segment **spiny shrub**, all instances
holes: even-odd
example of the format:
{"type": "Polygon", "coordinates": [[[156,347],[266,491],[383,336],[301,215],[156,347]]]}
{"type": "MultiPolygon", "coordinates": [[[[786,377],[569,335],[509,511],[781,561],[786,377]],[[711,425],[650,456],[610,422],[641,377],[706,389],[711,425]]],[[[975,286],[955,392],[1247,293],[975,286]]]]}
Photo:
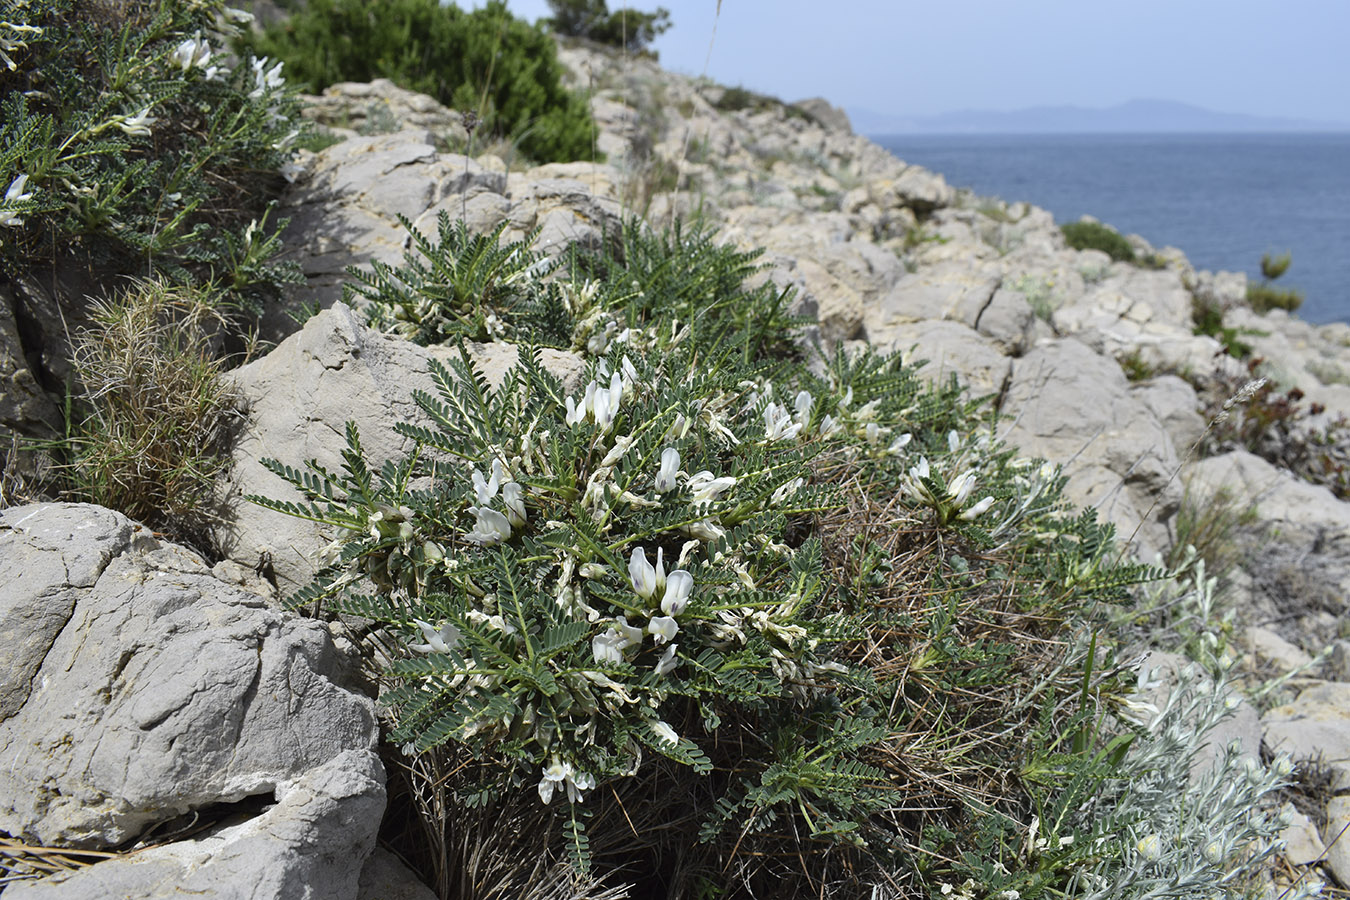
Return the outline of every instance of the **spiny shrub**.
{"type": "Polygon", "coordinates": [[[312,0],[299,12],[249,40],[255,49],[286,62],[288,74],[314,92],[341,81],[365,82],[382,77],[434,98],[449,107],[476,114],[483,128],[494,135],[510,137],[528,157],[543,162],[593,158],[593,129],[586,101],[562,87],[562,70],[553,40],[543,29],[513,17],[499,0],[469,12],[431,0],[390,0],[375,5],[361,0],[312,0]]]}
{"type": "Polygon", "coordinates": [[[229,301],[256,309],[298,272],[272,262],[282,222],[268,222],[268,202],[275,194],[299,131],[296,101],[286,92],[280,64],[247,56],[239,60],[224,51],[240,16],[217,0],[106,4],[68,0],[6,0],[0,9],[0,187],[8,186],[0,203],[0,264],[11,276],[50,265],[100,272],[163,274],[179,282],[212,282],[226,289],[229,301]]]}
{"type": "MultiPolygon", "coordinates": [[[[549,332],[533,307],[492,294],[499,274],[520,272],[509,291],[527,293],[533,261],[441,224],[452,245],[433,266],[487,301],[506,335],[542,335],[584,353],[584,387],[561,382],[528,346],[498,386],[489,384],[454,327],[459,356],[431,369],[437,392],[414,395],[427,420],[397,426],[417,447],[410,456],[372,468],[352,426],[341,471],[268,463],[301,492],[300,500],[253,499],[338,530],[327,566],[293,604],[355,615],[370,623],[393,725],[426,826],[427,855],[445,892],[461,867],[514,893],[571,869],[599,892],[629,873],[645,873],[643,887],[675,894],[882,896],[1141,896],[1168,884],[1241,886],[1270,851],[1276,821],[1259,806],[1284,771],[1253,770],[1238,795],[1226,790],[1242,763],[1229,753],[1212,781],[1189,782],[1189,760],[1224,709],[1223,693],[1185,679],[1165,708],[1152,707],[1114,651],[1107,610],[1130,599],[1130,586],[1157,573],[1122,563],[1108,527],[1062,508],[1058,469],[1021,459],[993,439],[991,423],[954,383],[929,388],[896,354],[833,354],[813,361],[710,350],[703,342],[743,349],[755,333],[727,311],[729,328],[699,330],[697,299],[721,286],[694,264],[729,252],[689,241],[627,235],[628,254],[572,255],[561,289],[628,298],[647,340],[595,328],[579,336],[574,317],[549,332]],[[499,822],[512,822],[508,851],[499,822]]],[[[411,289],[429,280],[407,268],[385,273],[411,289]]]]}
{"type": "Polygon", "coordinates": [[[1129,241],[1113,229],[1099,223],[1081,221],[1062,225],[1061,230],[1069,246],[1078,250],[1093,249],[1105,252],[1115,261],[1126,262],[1135,262],[1135,251],[1129,241]]]}

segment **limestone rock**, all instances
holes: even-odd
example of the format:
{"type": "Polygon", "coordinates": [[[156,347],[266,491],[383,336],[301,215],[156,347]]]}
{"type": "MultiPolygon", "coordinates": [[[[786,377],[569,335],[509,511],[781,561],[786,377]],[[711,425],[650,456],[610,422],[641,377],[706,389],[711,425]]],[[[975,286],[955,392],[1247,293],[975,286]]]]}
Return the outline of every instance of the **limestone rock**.
{"type": "Polygon", "coordinates": [[[367,83],[345,82],[329,85],[320,96],[302,95],[304,116],[327,127],[345,132],[354,131],[365,135],[409,129],[430,131],[441,141],[458,145],[467,143],[468,135],[459,112],[446,108],[431,97],[402,88],[387,79],[379,78],[367,83]]]}
{"type": "Polygon", "coordinates": [[[1337,796],[1328,801],[1326,823],[1323,833],[1323,840],[1327,844],[1326,863],[1339,884],[1343,887],[1350,886],[1350,840],[1346,840],[1350,832],[1350,797],[1337,796]]]}
{"type": "Polygon", "coordinates": [[[1064,464],[1069,481],[1065,492],[1074,503],[1096,507],[1105,519],[1115,524],[1120,540],[1136,535],[1145,551],[1157,551],[1168,542],[1163,524],[1180,504],[1181,489],[1174,477],[1180,464],[1170,437],[1154,413],[1130,392],[1128,382],[1117,364],[1072,339],[1046,342],[1013,363],[1011,380],[1003,402],[1002,415],[1013,424],[1002,437],[1026,455],[1064,464]]]}
{"type": "MultiPolygon", "coordinates": [[[[263,466],[260,460],[270,457],[299,470],[311,459],[334,471],[341,471],[346,422],[356,423],[368,460],[375,468],[410,451],[413,444],[393,430],[399,420],[428,424],[412,397],[414,389],[438,396],[428,369],[430,361],[457,358],[458,350],[448,347],[424,347],[370,329],[350,307],[340,304],[307,321],[305,327],[268,355],[231,373],[231,379],[250,405],[247,422],[233,449],[231,469],[219,488],[228,523],[217,530],[216,539],[225,554],[248,569],[269,559],[279,587],[288,594],[310,582],[323,546],[338,537],[314,523],[286,516],[245,501],[249,494],[282,500],[300,498],[292,487],[263,466]]],[[[518,357],[512,344],[473,345],[470,356],[497,384],[518,357]]],[[[582,364],[575,355],[553,350],[540,351],[544,364],[571,386],[580,375],[582,364]]]]}
{"type": "Polygon", "coordinates": [[[1310,865],[1321,859],[1327,850],[1315,826],[1307,816],[1290,808],[1290,825],[1281,832],[1280,838],[1284,843],[1284,857],[1291,865],[1298,866],[1310,865]]]}
{"type": "MultiPolygon", "coordinates": [[[[259,815],[236,824],[220,824],[200,836],[153,847],[37,881],[9,884],[5,897],[20,900],[157,900],[164,897],[189,895],[204,900],[354,900],[371,894],[358,894],[358,884],[365,885],[365,862],[372,850],[385,802],[384,769],[373,750],[349,750],[297,778],[280,781],[275,788],[275,803],[259,815]]],[[[422,900],[432,894],[379,893],[380,900],[422,900]]]]}
{"type": "Polygon", "coordinates": [[[920,321],[894,325],[877,334],[868,332],[871,344],[879,350],[900,350],[908,361],[927,361],[918,374],[934,383],[945,383],[954,374],[974,397],[1000,392],[1012,371],[1012,361],[1000,353],[991,342],[967,326],[954,321],[920,321]]]}
{"type": "Polygon", "coordinates": [[[1350,787],[1350,684],[1332,682],[1313,686],[1302,691],[1293,702],[1268,711],[1262,720],[1266,744],[1275,752],[1287,752],[1295,762],[1320,755],[1336,774],[1336,788],[1350,787]]]}
{"type": "Polygon", "coordinates": [[[257,594],[222,583],[193,552],[161,542],[117,513],[75,504],[38,504],[0,512],[0,534],[9,596],[46,599],[53,612],[33,620],[25,634],[10,613],[5,626],[17,645],[31,644],[20,669],[4,672],[4,689],[9,713],[0,724],[0,831],[46,845],[104,848],[135,838],[149,826],[204,807],[277,791],[340,758],[355,760],[371,755],[378,736],[373,703],[332,680],[338,664],[325,626],[275,609],[257,594]]]}
{"type": "Polygon", "coordinates": [[[852,135],[852,127],[846,112],[841,108],[833,105],[823,98],[818,97],[797,101],[791,105],[806,113],[826,128],[852,135]]]}
{"type": "Polygon", "coordinates": [[[1306,652],[1267,628],[1252,626],[1245,631],[1246,646],[1258,659],[1276,668],[1282,673],[1304,670],[1312,664],[1313,658],[1306,652]]]}
{"type": "Polygon", "coordinates": [[[1143,402],[1163,425],[1178,452],[1185,453],[1199,441],[1207,425],[1198,410],[1199,402],[1194,388],[1180,377],[1173,375],[1162,375],[1134,385],[1130,388],[1131,394],[1143,402]]]}

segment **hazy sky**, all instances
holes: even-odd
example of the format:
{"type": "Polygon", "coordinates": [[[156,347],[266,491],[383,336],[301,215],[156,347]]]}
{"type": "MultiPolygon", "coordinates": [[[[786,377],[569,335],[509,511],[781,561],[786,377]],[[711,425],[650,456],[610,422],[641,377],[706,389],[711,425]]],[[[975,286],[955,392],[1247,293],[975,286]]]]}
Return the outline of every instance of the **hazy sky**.
{"type": "MultiPolygon", "coordinates": [[[[1009,110],[1038,105],[1108,106],[1136,98],[1176,100],[1220,111],[1350,122],[1350,0],[1018,0],[722,0],[720,18],[716,0],[636,0],[638,9],[669,8],[674,27],[655,43],[665,67],[688,74],[702,74],[715,21],[717,34],[706,73],[718,82],[740,85],[790,101],[820,95],[841,106],[902,115],[925,115],[962,109],[1009,110]]],[[[531,20],[549,14],[545,0],[507,0],[514,14],[531,20]]]]}

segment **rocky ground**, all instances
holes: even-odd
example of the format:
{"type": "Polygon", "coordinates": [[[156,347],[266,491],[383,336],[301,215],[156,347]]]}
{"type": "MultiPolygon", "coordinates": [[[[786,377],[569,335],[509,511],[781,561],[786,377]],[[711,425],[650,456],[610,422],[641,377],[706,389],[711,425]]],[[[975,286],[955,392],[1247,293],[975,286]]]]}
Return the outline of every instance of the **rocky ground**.
{"type": "MultiPolygon", "coordinates": [[[[372,705],[349,675],[341,640],[316,623],[277,613],[272,598],[305,582],[330,536],[242,501],[243,494],[283,495],[285,485],[260,466],[261,457],[338,463],[345,421],[357,420],[374,459],[397,454],[391,423],[412,415],[409,394],[437,353],[373,332],[339,300],[346,266],[400,261],[407,238],[399,216],[431,233],[442,210],[482,232],[506,223],[508,240],[539,230],[537,246],[554,252],[575,241],[596,242],[632,214],[656,225],[699,212],[730,242],[766,249],[767,278],[798,289],[800,309],[816,313],[820,339],[899,348],[923,360],[932,379],[958,376],[972,395],[992,395],[1002,418],[1001,436],[1027,454],[1065,463],[1073,500],[1098,508],[1147,559],[1176,544],[1182,504],[1213,505],[1221,487],[1237,506],[1256,505],[1231,536],[1241,556],[1223,591],[1238,615],[1231,635],[1254,679],[1290,675],[1248,719],[1247,745],[1319,760],[1324,795],[1299,809],[1288,834],[1291,865],[1317,864],[1350,888],[1350,801],[1336,794],[1350,786],[1350,643],[1344,626],[1350,570],[1350,504],[1243,449],[1202,458],[1195,449],[1207,427],[1197,383],[1240,384],[1247,371],[1213,338],[1193,333],[1192,302],[1213,303],[1266,361],[1265,374],[1325,409],[1307,428],[1350,413],[1350,325],[1314,326],[1280,312],[1259,317],[1246,307],[1243,275],[1194,271],[1181,251],[1129,238],[1152,269],[1069,248],[1045,209],[967,194],[850,132],[846,117],[823,101],[729,108],[723,89],[663,72],[653,63],[572,46],[562,54],[578,85],[591,91],[604,161],[519,168],[507,151],[474,154],[457,114],[387,83],[334,86],[309,111],[346,140],[299,160],[281,212],[292,219],[285,241],[308,278],[292,305],[326,308],[301,327],[279,313],[266,323],[276,349],[232,374],[251,411],[223,496],[232,511],[217,537],[230,559],[212,568],[118,515],[95,507],[43,503],[0,512],[0,632],[19,655],[0,687],[0,830],[30,842],[105,850],[173,836],[150,851],[7,886],[5,897],[148,897],[165,884],[197,885],[215,897],[350,897],[360,874],[361,897],[427,896],[393,858],[372,851],[385,795],[372,705]],[[265,865],[276,883],[236,894],[236,867],[265,865]],[[228,825],[194,838],[197,817],[228,825]]],[[[514,349],[492,344],[474,350],[489,373],[509,367],[514,349]]],[[[565,380],[579,372],[578,360],[560,352],[546,361],[565,380]]]]}

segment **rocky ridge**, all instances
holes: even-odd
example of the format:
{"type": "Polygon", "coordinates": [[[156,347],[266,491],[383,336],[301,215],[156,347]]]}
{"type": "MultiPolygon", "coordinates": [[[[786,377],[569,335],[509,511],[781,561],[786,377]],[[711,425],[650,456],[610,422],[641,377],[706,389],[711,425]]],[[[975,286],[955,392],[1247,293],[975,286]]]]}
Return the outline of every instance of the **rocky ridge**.
{"type": "MultiPolygon", "coordinates": [[[[767,250],[767,278],[799,289],[802,309],[816,311],[821,339],[897,347],[925,360],[930,378],[959,377],[971,393],[996,395],[1005,438],[1027,454],[1065,463],[1073,500],[1096,507],[1147,556],[1170,547],[1187,487],[1203,499],[1223,487],[1258,505],[1241,538],[1250,551],[1230,584],[1256,671],[1297,673],[1245,739],[1304,758],[1320,754],[1338,791],[1350,783],[1350,643],[1341,640],[1350,565],[1350,505],[1243,450],[1198,460],[1190,451],[1205,429],[1193,377],[1240,377],[1243,371],[1214,338],[1193,334],[1192,299],[1218,304],[1282,382],[1325,408],[1324,417],[1350,413],[1350,325],[1313,326],[1281,313],[1258,317],[1244,306],[1244,276],[1194,271],[1180,251],[1129,240],[1164,266],[1148,270],[1068,247],[1047,211],[974,196],[850,133],[846,117],[822,101],[727,110],[721,89],[590,48],[564,47],[562,55],[579,85],[590,89],[605,161],[516,169],[498,155],[463,155],[467,138],[455,113],[388,83],[335,86],[309,106],[316,119],[347,130],[343,142],[302,158],[281,212],[292,219],[286,242],[308,279],[291,300],[327,309],[298,330],[279,314],[268,323],[276,350],[233,375],[252,412],[224,493],[233,511],[219,538],[232,558],[214,567],[114,513],[88,506],[41,504],[0,511],[0,573],[13,588],[0,602],[0,622],[17,661],[0,685],[0,830],[29,841],[136,852],[5,890],[15,897],[154,897],[177,885],[215,897],[371,897],[422,891],[374,841],[385,799],[373,707],[347,675],[340,636],[276,608],[276,592],[303,584],[331,535],[292,519],[281,524],[239,500],[247,493],[281,496],[282,486],[258,463],[262,457],[335,460],[350,418],[372,439],[415,413],[406,398],[435,354],[374,332],[339,299],[346,266],[399,261],[407,238],[399,217],[430,233],[442,211],[481,232],[506,224],[506,240],[538,231],[537,246],[554,253],[574,241],[595,242],[633,213],[656,225],[697,211],[718,225],[725,239],[767,250]],[[208,812],[209,830],[172,840],[187,817],[208,812]],[[1132,382],[1121,361],[1156,374],[1132,382]]],[[[1288,836],[1291,863],[1318,862],[1350,887],[1350,847],[1335,840],[1350,821],[1350,804],[1335,796],[1314,818],[1295,818],[1288,836]]],[[[474,348],[488,369],[510,365],[509,345],[474,348]]],[[[17,416],[36,395],[16,373],[9,399],[17,416]]],[[[17,340],[0,339],[0,363],[26,372],[17,340]]],[[[579,371],[578,360],[560,353],[548,363],[564,380],[579,371]]],[[[369,444],[376,461],[399,453],[399,444],[369,444]]]]}

